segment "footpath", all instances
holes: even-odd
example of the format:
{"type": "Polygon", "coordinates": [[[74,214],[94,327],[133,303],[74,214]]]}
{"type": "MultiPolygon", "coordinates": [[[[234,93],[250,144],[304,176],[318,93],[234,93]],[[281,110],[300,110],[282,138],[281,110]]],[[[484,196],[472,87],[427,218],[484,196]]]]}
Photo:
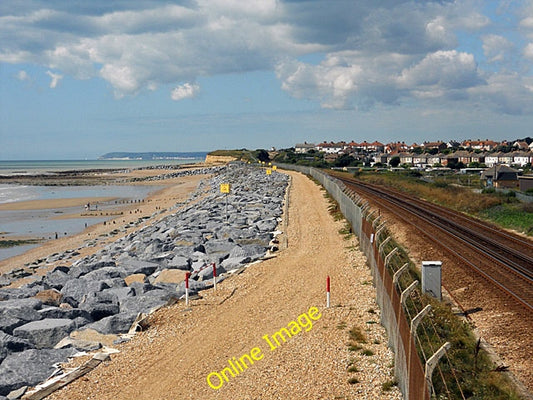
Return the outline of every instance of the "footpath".
{"type": "Polygon", "coordinates": [[[375,293],[364,256],[357,250],[356,237],[346,238],[340,232],[345,222],[335,221],[328,211],[329,204],[322,190],[305,176],[290,172],[292,179],[288,214],[287,237],[289,246],[274,258],[251,266],[241,274],[230,277],[213,289],[200,291],[201,299],[193,300],[189,306],[181,303],[160,310],[150,317],[150,327],[126,343],[116,346],[120,351],[87,375],[51,395],[51,399],[364,399],[400,399],[401,395],[396,387],[384,392],[383,385],[392,382],[392,354],[388,348],[384,329],[379,324],[379,310],[375,302],[375,293]],[[326,278],[331,276],[331,307],[326,309],[326,278]],[[359,334],[350,336],[350,330],[359,334]]]}

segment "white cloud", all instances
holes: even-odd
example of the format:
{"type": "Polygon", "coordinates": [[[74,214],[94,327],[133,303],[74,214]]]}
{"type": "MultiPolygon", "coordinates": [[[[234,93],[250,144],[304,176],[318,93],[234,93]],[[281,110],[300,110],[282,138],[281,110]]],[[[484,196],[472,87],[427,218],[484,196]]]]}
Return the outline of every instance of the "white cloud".
{"type": "MultiPolygon", "coordinates": [[[[193,0],[172,4],[134,0],[124,2],[92,1],[82,8],[79,3],[49,0],[41,9],[37,8],[40,2],[15,2],[3,6],[0,16],[0,62],[36,64],[78,79],[99,77],[109,82],[118,98],[178,82],[195,82],[198,77],[263,70],[275,70],[284,90],[295,97],[315,99],[327,108],[371,107],[375,103],[398,104],[404,99],[467,99],[473,93],[470,89],[484,86],[488,78],[495,80],[503,73],[509,80],[523,78],[524,64],[533,58],[533,44],[527,45],[521,54],[514,36],[501,33],[503,22],[484,15],[480,0],[433,1],[385,0],[378,2],[371,0],[318,0],[305,2],[273,0],[193,0]],[[485,59],[475,60],[476,51],[458,51],[462,38],[471,33],[482,39],[485,59]],[[324,54],[324,60],[318,66],[297,61],[299,57],[311,53],[324,54]],[[508,73],[513,70],[522,72],[516,75],[508,73]]],[[[521,8],[517,17],[520,22],[520,34],[533,35],[532,9],[521,8]]],[[[198,85],[188,83],[172,89],[171,98],[175,100],[196,96],[198,85]]],[[[56,87],[63,75],[49,72],[52,87],[56,87]]],[[[521,94],[521,82],[511,86],[521,94]]]]}
{"type": "Polygon", "coordinates": [[[533,43],[529,43],[524,49],[524,56],[530,60],[533,61],[533,43]]]}
{"type": "Polygon", "coordinates": [[[21,70],[17,73],[16,77],[18,80],[23,81],[30,81],[31,79],[27,72],[23,70],[21,70]]]}
{"type": "Polygon", "coordinates": [[[482,36],[483,44],[482,46],[485,56],[489,62],[501,62],[507,59],[510,52],[514,47],[512,43],[507,39],[499,35],[491,34],[482,36]]]}
{"type": "Polygon", "coordinates": [[[472,54],[452,50],[450,51],[440,51],[427,55],[422,61],[410,68],[403,70],[398,80],[401,87],[408,88],[423,86],[437,86],[446,89],[460,89],[476,85],[480,83],[480,78],[478,72],[476,63],[472,54]]]}
{"type": "Polygon", "coordinates": [[[177,101],[182,100],[187,98],[191,98],[195,97],[198,93],[201,88],[196,84],[186,83],[178,86],[171,91],[171,96],[172,100],[177,101]]]}
{"type": "Polygon", "coordinates": [[[47,71],[46,73],[51,79],[51,83],[50,81],[49,87],[53,89],[56,88],[59,82],[63,77],[63,75],[59,74],[52,73],[51,71],[47,71]]]}

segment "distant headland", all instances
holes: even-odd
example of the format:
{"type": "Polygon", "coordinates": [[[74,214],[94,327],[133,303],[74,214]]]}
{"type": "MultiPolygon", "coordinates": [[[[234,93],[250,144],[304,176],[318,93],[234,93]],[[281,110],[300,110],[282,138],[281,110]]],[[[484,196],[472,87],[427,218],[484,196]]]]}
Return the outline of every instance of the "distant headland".
{"type": "Polygon", "coordinates": [[[98,160],[164,160],[187,159],[201,159],[206,158],[207,152],[110,152],[98,157],[98,160]]]}

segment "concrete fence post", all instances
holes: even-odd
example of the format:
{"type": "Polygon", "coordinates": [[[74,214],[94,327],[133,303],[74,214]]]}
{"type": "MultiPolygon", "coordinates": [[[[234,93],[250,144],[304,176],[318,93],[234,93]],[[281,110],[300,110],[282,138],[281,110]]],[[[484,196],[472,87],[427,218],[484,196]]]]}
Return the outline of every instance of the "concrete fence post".
{"type": "Polygon", "coordinates": [[[395,272],[393,276],[393,285],[395,285],[397,284],[402,273],[406,271],[408,268],[409,264],[407,263],[405,263],[402,267],[395,272]]]}
{"type": "Polygon", "coordinates": [[[413,281],[409,287],[408,287],[401,293],[400,302],[401,303],[404,308],[405,306],[405,302],[408,297],[410,294],[416,287],[419,283],[418,280],[413,281]]]}
{"type": "Polygon", "coordinates": [[[431,309],[431,305],[427,304],[425,308],[423,309],[413,318],[411,322],[411,326],[410,330],[412,335],[415,336],[417,328],[422,319],[428,314],[431,309]]]}
{"type": "Polygon", "coordinates": [[[384,260],[384,264],[386,268],[388,264],[388,263],[392,257],[392,256],[398,252],[398,247],[396,247],[388,254],[387,254],[384,260]]]}
{"type": "MultiPolygon", "coordinates": [[[[378,252],[381,254],[384,247],[391,239],[391,236],[388,237],[379,245],[378,252]]],[[[377,241],[377,238],[376,239],[377,241]]]]}
{"type": "Polygon", "coordinates": [[[432,382],[432,377],[433,371],[441,357],[442,357],[449,348],[451,346],[450,342],[447,342],[428,359],[425,366],[425,378],[429,389],[430,397],[432,396],[434,392],[432,382]]]}

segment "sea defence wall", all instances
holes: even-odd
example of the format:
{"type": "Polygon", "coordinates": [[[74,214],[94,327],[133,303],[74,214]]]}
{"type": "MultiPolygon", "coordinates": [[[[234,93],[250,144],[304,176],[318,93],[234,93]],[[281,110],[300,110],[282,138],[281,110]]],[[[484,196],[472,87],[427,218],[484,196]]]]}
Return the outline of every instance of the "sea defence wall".
{"type": "MultiPolygon", "coordinates": [[[[71,254],[54,254],[53,260],[62,260],[63,264],[42,276],[34,276],[34,281],[18,288],[0,288],[0,398],[23,386],[32,386],[46,379],[54,370],[53,364],[64,361],[79,350],[97,350],[104,344],[102,339],[128,340],[118,334],[128,332],[141,313],[148,313],[154,309],[178,301],[185,293],[184,274],[190,273],[189,288],[190,295],[213,285],[213,263],[216,263],[217,282],[278,249],[275,234],[283,212],[288,175],[277,173],[267,175],[263,169],[240,163],[233,163],[225,167],[203,170],[213,176],[203,180],[196,191],[186,202],[177,204],[175,213],[163,218],[153,214],[150,224],[136,230],[117,240],[95,254],[73,261],[67,257],[71,254]],[[228,191],[221,192],[221,184],[229,184],[228,191]]],[[[13,277],[1,276],[0,286],[10,284],[13,277]]]]}
{"type": "Polygon", "coordinates": [[[279,168],[294,170],[311,176],[323,185],[328,192],[338,203],[341,211],[351,225],[353,231],[358,237],[361,251],[366,255],[376,289],[377,301],[381,309],[381,324],[386,328],[389,338],[389,343],[395,354],[395,375],[404,398],[408,400],[429,400],[430,396],[424,370],[416,349],[414,338],[411,332],[405,312],[401,302],[401,297],[396,285],[386,266],[386,257],[382,253],[380,243],[384,242],[386,238],[380,236],[379,228],[367,218],[368,214],[368,205],[356,194],[347,189],[343,183],[315,168],[283,164],[278,164],[279,168]]]}

